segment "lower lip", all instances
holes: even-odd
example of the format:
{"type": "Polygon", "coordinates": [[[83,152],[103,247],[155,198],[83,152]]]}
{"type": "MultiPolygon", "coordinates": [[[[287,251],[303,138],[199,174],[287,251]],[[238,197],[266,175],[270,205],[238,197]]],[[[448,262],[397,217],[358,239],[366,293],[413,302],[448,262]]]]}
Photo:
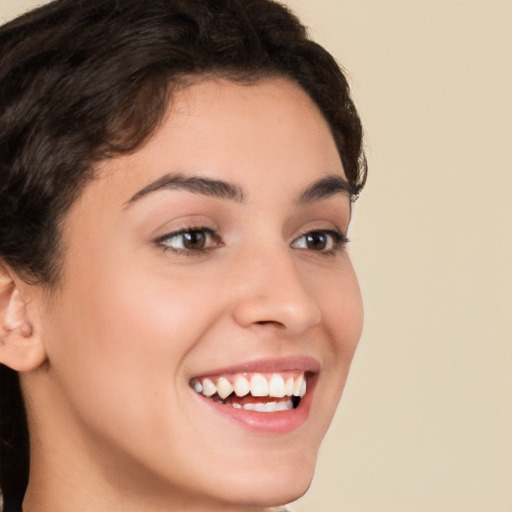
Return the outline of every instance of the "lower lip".
{"type": "Polygon", "coordinates": [[[266,413],[241,409],[236,409],[230,406],[220,404],[212,400],[194,392],[195,395],[200,399],[202,403],[212,408],[216,413],[220,414],[229,420],[234,421],[245,428],[256,432],[268,434],[284,434],[292,432],[305,423],[309,415],[313,398],[316,381],[315,377],[308,379],[306,395],[301,399],[298,407],[290,410],[266,413]]]}

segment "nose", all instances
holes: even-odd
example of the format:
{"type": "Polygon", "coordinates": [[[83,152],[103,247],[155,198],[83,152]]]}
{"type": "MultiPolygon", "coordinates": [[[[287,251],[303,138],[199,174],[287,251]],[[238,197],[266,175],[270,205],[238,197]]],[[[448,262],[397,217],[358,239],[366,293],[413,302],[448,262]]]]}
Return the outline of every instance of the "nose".
{"type": "Polygon", "coordinates": [[[292,255],[287,247],[282,247],[277,250],[271,250],[268,246],[266,251],[254,252],[244,258],[244,262],[237,270],[236,274],[238,282],[236,286],[237,292],[236,302],[233,309],[233,316],[239,325],[246,328],[253,326],[272,326],[284,331],[291,336],[300,334],[321,322],[321,310],[311,291],[304,284],[304,276],[298,269],[292,255]]]}

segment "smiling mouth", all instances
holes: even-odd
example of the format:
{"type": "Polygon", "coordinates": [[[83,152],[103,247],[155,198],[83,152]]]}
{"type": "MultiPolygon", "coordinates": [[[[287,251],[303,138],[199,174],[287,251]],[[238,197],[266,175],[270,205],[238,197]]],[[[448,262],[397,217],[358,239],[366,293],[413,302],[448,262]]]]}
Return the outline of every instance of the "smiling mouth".
{"type": "Polygon", "coordinates": [[[308,372],[295,372],[261,373],[243,373],[231,375],[221,375],[213,377],[200,377],[190,380],[190,386],[195,392],[220,404],[235,408],[265,413],[271,413],[290,410],[298,407],[307,390],[308,372]]]}

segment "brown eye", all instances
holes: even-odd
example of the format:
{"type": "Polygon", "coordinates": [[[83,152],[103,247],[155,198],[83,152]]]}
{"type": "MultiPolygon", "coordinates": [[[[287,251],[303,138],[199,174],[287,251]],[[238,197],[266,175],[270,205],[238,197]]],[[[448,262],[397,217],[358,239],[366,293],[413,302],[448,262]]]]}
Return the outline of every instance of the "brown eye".
{"type": "Polygon", "coordinates": [[[207,238],[205,231],[195,230],[193,231],[186,232],[181,235],[184,238],[182,243],[184,248],[190,250],[200,250],[204,248],[206,244],[207,238]]]}
{"type": "Polygon", "coordinates": [[[329,237],[325,233],[321,232],[313,232],[305,235],[305,244],[308,249],[317,251],[321,251],[326,249],[329,242],[329,237]]]}
{"type": "Polygon", "coordinates": [[[202,253],[208,250],[222,245],[220,237],[212,230],[208,228],[193,228],[189,229],[185,229],[160,237],[156,242],[159,246],[163,246],[166,249],[179,253],[202,253]]]}
{"type": "Polygon", "coordinates": [[[332,230],[318,230],[316,231],[312,231],[305,233],[299,237],[291,244],[293,248],[313,251],[318,252],[328,253],[344,246],[349,241],[342,233],[332,230]]]}

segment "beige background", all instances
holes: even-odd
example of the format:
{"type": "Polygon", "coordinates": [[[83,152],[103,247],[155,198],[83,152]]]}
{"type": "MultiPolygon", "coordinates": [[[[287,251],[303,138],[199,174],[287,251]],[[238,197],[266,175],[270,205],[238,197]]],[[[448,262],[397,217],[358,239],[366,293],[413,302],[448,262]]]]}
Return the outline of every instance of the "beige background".
{"type": "MultiPolygon", "coordinates": [[[[512,1],[451,1],[287,0],[311,28],[314,37],[329,48],[347,69],[366,130],[366,144],[370,167],[369,183],[357,206],[351,248],[365,298],[366,326],[338,415],[322,449],[317,475],[310,493],[295,506],[301,512],[512,512],[512,1]]],[[[29,0],[0,0],[0,18],[5,19],[39,2],[29,0]]]]}

